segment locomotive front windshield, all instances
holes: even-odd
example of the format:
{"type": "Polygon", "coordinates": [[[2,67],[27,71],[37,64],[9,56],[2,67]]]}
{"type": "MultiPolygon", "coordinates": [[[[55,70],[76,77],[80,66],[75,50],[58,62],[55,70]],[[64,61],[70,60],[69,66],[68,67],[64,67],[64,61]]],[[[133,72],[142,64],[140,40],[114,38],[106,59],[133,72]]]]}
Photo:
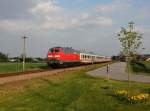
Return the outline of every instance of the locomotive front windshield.
{"type": "Polygon", "coordinates": [[[59,48],[55,48],[55,52],[59,52],[61,50],[59,48]]]}
{"type": "Polygon", "coordinates": [[[51,48],[50,51],[52,53],[55,51],[54,48],[51,48]]]}
{"type": "Polygon", "coordinates": [[[51,48],[50,51],[51,53],[56,52],[60,52],[60,48],[51,48]]]}

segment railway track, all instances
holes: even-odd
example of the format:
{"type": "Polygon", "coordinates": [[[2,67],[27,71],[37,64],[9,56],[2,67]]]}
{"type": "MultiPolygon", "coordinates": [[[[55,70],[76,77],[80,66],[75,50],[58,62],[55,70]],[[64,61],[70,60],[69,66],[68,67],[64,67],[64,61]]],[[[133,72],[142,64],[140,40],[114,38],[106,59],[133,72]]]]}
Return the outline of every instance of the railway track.
{"type": "Polygon", "coordinates": [[[23,80],[34,78],[48,76],[54,75],[60,73],[67,71],[79,70],[80,69],[85,68],[85,66],[79,66],[77,67],[64,68],[58,69],[47,69],[43,70],[29,71],[22,73],[11,73],[3,75],[1,75],[0,80],[0,84],[2,84],[14,82],[18,81],[23,80]]]}
{"type": "Polygon", "coordinates": [[[0,78],[12,76],[23,75],[32,74],[30,73],[34,74],[32,73],[37,73],[41,72],[50,71],[54,69],[40,69],[38,70],[32,70],[23,72],[19,72],[5,73],[0,73],[0,78]]]}

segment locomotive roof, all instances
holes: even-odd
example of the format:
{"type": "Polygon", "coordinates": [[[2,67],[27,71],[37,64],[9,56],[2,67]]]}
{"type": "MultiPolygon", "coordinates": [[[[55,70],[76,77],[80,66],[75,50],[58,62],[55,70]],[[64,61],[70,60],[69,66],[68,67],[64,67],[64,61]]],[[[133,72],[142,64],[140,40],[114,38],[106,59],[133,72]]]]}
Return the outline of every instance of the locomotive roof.
{"type": "Polygon", "coordinates": [[[56,47],[52,47],[55,48],[64,48],[60,46],[54,46],[56,47]]]}
{"type": "Polygon", "coordinates": [[[72,47],[62,47],[56,46],[58,47],[51,47],[54,48],[67,48],[70,49],[68,48],[73,49],[72,47]]]}

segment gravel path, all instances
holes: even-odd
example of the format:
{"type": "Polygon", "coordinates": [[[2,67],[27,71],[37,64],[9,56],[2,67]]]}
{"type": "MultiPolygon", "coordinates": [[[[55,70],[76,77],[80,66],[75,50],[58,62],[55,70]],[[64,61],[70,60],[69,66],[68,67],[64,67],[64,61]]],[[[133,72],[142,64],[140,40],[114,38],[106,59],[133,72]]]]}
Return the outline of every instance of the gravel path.
{"type": "Polygon", "coordinates": [[[0,78],[0,84],[3,84],[17,81],[29,79],[34,78],[40,77],[53,75],[59,73],[67,71],[79,70],[80,69],[85,67],[83,66],[84,67],[80,66],[82,67],[75,67],[71,68],[61,69],[53,70],[44,72],[32,73],[23,75],[19,75],[6,77],[0,78]]]}
{"type": "MultiPolygon", "coordinates": [[[[126,63],[122,62],[120,63],[115,63],[111,65],[110,65],[109,69],[110,67],[110,74],[109,72],[110,79],[119,80],[127,81],[128,79],[128,75],[125,71],[126,63]]],[[[99,77],[106,78],[107,76],[107,67],[103,67],[89,72],[86,74],[88,74],[95,77],[99,77]]],[[[150,83],[150,76],[142,75],[143,74],[139,75],[141,74],[135,75],[136,74],[131,74],[131,81],[141,82],[146,83],[150,83]]]]}

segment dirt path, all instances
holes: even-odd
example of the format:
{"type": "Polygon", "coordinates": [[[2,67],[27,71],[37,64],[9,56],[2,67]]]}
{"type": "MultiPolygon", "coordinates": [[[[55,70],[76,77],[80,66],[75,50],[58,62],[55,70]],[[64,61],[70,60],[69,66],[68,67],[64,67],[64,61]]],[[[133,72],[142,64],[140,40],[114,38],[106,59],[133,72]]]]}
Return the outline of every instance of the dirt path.
{"type": "MultiPolygon", "coordinates": [[[[119,80],[127,81],[128,79],[128,75],[125,71],[126,63],[122,62],[120,63],[115,63],[111,65],[110,66],[110,71],[109,76],[110,74],[110,79],[119,80]]],[[[103,67],[89,72],[86,74],[88,74],[95,77],[99,77],[106,78],[107,76],[107,68],[105,67],[103,67]]],[[[146,83],[150,83],[150,76],[142,75],[143,74],[139,75],[141,74],[135,75],[136,74],[131,74],[131,81],[141,82],[146,83]]]]}

